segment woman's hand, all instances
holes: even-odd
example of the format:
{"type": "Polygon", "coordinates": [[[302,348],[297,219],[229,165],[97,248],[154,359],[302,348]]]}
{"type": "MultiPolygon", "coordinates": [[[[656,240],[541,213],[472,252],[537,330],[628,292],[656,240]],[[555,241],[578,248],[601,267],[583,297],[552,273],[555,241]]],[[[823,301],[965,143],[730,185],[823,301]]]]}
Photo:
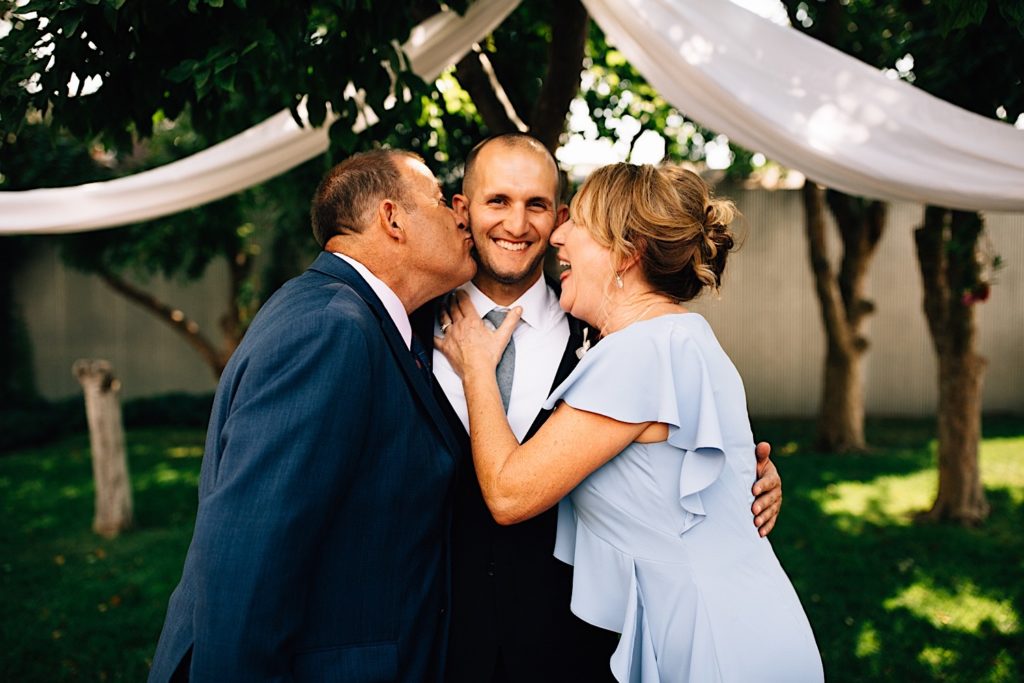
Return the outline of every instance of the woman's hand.
{"type": "Polygon", "coordinates": [[[511,309],[500,327],[492,331],[477,313],[468,295],[459,290],[446,306],[447,310],[441,313],[440,319],[443,336],[435,338],[435,345],[445,356],[458,376],[463,379],[470,373],[478,371],[488,373],[493,377],[497,366],[522,313],[522,309],[518,307],[511,309]]]}

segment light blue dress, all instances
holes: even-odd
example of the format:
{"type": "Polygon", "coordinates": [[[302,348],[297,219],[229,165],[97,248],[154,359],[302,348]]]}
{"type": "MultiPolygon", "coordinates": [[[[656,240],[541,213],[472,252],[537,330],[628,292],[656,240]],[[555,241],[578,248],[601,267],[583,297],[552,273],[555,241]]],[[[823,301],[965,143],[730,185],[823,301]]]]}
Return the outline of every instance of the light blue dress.
{"type": "Polygon", "coordinates": [[[756,478],[754,448],[741,378],[702,316],[687,312],[639,322],[612,334],[588,351],[572,374],[550,395],[546,409],[563,400],[576,408],[635,423],[651,421],[669,424],[668,440],[660,443],[634,443],[584,480],[560,504],[555,556],[574,566],[571,610],[588,623],[623,634],[610,666],[618,681],[630,683],[744,681],[823,681],[823,670],[814,637],[795,591],[767,541],[759,536],[751,518],[752,486],[756,478]]]}

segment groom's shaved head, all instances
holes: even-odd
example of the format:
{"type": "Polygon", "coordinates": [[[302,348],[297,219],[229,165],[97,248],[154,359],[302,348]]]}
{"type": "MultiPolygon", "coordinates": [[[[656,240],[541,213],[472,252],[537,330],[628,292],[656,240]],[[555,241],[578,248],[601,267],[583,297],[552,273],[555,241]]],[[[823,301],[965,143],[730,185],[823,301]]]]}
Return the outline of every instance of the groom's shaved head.
{"type": "Polygon", "coordinates": [[[472,198],[477,174],[477,161],[480,153],[486,148],[495,145],[507,148],[530,152],[531,151],[549,160],[555,183],[554,197],[557,203],[560,193],[560,177],[556,160],[549,150],[537,139],[525,133],[508,133],[487,138],[476,145],[467,156],[465,163],[462,190],[462,194],[472,198]]]}

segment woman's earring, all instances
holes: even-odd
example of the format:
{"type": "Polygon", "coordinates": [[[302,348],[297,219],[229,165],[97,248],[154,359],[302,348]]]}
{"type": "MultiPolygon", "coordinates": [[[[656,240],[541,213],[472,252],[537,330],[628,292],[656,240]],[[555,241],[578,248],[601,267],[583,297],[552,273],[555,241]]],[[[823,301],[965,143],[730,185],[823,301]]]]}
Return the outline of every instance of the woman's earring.
{"type": "Polygon", "coordinates": [[[623,289],[624,284],[620,273],[615,273],[615,280],[617,288],[622,289],[623,289]]]}

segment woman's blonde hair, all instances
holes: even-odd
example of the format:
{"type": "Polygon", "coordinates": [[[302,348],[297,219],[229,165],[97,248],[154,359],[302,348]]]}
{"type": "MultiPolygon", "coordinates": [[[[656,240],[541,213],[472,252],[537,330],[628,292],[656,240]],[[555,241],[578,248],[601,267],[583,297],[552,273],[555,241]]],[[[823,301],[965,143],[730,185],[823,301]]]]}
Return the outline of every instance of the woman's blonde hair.
{"type": "Polygon", "coordinates": [[[600,168],[591,174],[572,201],[569,212],[576,223],[587,228],[598,243],[610,249],[616,262],[621,264],[639,256],[638,262],[647,279],[655,289],[678,301],[690,301],[706,287],[718,290],[728,253],[735,245],[729,225],[738,212],[731,201],[713,198],[709,187],[697,174],[681,168],[619,163],[600,168]]]}

